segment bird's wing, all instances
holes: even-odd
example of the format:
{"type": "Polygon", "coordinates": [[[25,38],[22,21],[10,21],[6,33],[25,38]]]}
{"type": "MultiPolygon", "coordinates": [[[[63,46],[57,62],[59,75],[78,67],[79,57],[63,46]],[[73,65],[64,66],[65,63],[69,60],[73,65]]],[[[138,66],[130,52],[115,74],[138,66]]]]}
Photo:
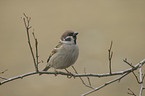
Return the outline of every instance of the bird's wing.
{"type": "Polygon", "coordinates": [[[63,44],[59,42],[59,44],[54,48],[49,56],[48,60],[47,58],[47,63],[48,63],[51,57],[56,53],[57,53],[57,51],[62,45],[63,44]]]}

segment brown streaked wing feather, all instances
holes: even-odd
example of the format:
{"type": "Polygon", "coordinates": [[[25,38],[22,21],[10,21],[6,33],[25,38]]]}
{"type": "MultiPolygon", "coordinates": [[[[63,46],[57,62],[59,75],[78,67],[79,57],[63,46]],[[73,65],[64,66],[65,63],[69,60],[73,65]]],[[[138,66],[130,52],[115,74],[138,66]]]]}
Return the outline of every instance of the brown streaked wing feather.
{"type": "Polygon", "coordinates": [[[60,48],[62,44],[63,43],[59,43],[55,48],[55,50],[54,48],[47,61],[47,63],[48,63],[50,59],[57,51],[56,47],[57,48],[60,48]]]}
{"type": "Polygon", "coordinates": [[[56,48],[60,48],[62,45],[63,44],[59,42],[59,43],[56,47],[56,48]]]}

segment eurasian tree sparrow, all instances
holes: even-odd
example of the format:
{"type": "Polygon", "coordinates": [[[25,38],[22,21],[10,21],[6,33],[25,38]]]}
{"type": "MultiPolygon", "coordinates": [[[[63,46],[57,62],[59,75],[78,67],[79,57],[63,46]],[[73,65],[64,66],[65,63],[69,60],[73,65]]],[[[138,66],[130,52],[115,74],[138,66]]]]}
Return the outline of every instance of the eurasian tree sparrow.
{"type": "Polygon", "coordinates": [[[74,64],[78,57],[79,53],[79,49],[76,41],[77,37],[77,35],[78,33],[71,30],[67,30],[67,31],[62,34],[64,35],[62,35],[59,43],[54,49],[50,55],[47,61],[47,65],[46,66],[43,70],[43,71],[47,71],[48,69],[52,67],[53,68],[54,68],[56,72],[56,69],[64,69],[68,72],[66,69],[67,68],[74,64]]]}

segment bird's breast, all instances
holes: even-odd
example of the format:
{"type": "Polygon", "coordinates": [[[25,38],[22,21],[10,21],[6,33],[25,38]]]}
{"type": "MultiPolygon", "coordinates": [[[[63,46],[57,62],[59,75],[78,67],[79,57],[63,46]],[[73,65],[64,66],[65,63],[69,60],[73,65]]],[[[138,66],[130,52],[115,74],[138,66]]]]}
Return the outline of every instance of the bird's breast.
{"type": "Polygon", "coordinates": [[[56,55],[51,61],[54,61],[50,63],[53,63],[51,64],[52,66],[53,67],[57,69],[63,69],[67,68],[72,65],[74,64],[77,59],[79,54],[79,50],[78,45],[73,45],[75,44],[71,45],[63,45],[58,51],[56,55]]]}

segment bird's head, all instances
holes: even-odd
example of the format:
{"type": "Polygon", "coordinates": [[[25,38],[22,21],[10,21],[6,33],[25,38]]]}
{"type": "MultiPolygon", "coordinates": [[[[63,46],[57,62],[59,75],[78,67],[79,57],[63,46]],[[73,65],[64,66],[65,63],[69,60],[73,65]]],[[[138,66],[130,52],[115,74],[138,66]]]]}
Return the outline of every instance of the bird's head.
{"type": "Polygon", "coordinates": [[[68,31],[65,31],[61,37],[61,41],[64,43],[71,43],[69,44],[73,43],[76,44],[76,40],[77,38],[78,32],[75,32],[71,30],[66,30],[68,31]]]}

